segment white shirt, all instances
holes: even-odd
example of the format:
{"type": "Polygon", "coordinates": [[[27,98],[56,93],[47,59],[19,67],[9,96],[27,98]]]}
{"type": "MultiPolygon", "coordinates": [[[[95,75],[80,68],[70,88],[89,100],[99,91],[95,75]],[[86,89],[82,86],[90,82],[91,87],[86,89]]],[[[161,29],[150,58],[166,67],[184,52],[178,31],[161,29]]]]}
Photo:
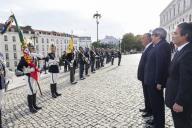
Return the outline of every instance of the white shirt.
{"type": "Polygon", "coordinates": [[[180,51],[184,48],[182,47],[185,47],[189,42],[186,43],[178,47],[177,50],[180,51]]]}

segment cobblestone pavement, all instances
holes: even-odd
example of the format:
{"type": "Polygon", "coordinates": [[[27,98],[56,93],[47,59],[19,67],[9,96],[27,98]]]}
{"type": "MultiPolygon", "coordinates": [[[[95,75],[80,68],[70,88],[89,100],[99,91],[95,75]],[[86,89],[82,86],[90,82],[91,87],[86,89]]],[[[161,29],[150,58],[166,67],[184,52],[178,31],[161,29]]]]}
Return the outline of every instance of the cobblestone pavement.
{"type": "MultiPolygon", "coordinates": [[[[6,128],[74,128],[142,128],[145,126],[145,120],[141,117],[141,113],[139,112],[139,108],[143,108],[143,96],[142,92],[141,83],[137,80],[136,75],[138,63],[140,57],[140,53],[135,55],[129,55],[123,56],[121,66],[117,67],[117,59],[115,59],[115,63],[113,66],[107,65],[103,68],[99,70],[94,74],[92,74],[83,81],[78,80],[78,84],[72,86],[69,82],[69,76],[65,75],[61,76],[58,80],[59,84],[58,86],[58,90],[63,95],[55,99],[51,98],[50,94],[50,90],[48,80],[40,81],[41,85],[43,96],[38,95],[37,103],[44,108],[35,114],[31,114],[28,110],[27,106],[26,97],[25,87],[18,88],[7,92],[4,98],[3,109],[3,126],[6,128]]],[[[166,128],[173,128],[172,121],[170,114],[170,112],[167,108],[166,113],[166,128]]]]}

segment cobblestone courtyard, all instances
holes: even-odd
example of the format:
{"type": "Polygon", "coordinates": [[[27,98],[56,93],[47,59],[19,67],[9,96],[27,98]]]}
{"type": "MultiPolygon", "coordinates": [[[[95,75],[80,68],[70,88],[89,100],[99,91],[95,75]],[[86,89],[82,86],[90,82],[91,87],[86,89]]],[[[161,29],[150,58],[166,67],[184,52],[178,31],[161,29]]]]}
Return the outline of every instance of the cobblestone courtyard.
{"type": "MultiPolygon", "coordinates": [[[[145,120],[141,117],[141,113],[137,110],[144,107],[143,102],[143,96],[142,92],[141,83],[136,79],[137,69],[138,63],[140,58],[140,54],[133,55],[129,55],[123,56],[121,66],[117,67],[117,59],[115,59],[115,63],[113,66],[107,65],[99,70],[94,74],[92,74],[83,81],[78,80],[78,84],[72,86],[69,82],[69,77],[66,73],[61,75],[59,79],[58,91],[63,95],[55,99],[51,98],[49,84],[48,80],[46,79],[40,82],[43,96],[38,95],[37,103],[44,108],[37,113],[33,114],[29,113],[27,106],[26,97],[25,86],[7,92],[4,98],[3,107],[3,126],[6,128],[73,128],[93,128],[91,127],[100,128],[143,128],[145,125],[145,120]]],[[[170,112],[167,108],[166,115],[166,127],[169,128],[173,127],[172,124],[172,120],[170,114],[170,112]]]]}

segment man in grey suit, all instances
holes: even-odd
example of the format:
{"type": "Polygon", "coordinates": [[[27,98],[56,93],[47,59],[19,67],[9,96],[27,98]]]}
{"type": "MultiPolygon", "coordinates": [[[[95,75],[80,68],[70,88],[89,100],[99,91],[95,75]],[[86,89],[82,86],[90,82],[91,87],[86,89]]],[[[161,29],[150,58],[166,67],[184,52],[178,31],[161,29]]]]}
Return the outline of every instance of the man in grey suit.
{"type": "Polygon", "coordinates": [[[164,128],[165,126],[165,109],[163,93],[163,89],[165,86],[167,80],[168,74],[168,69],[171,59],[171,49],[169,44],[166,40],[166,38],[167,32],[162,28],[157,28],[153,30],[152,35],[153,48],[150,51],[148,55],[148,58],[145,66],[144,75],[144,84],[147,85],[149,96],[150,101],[152,109],[152,113],[154,118],[154,124],[155,128],[164,128]]]}

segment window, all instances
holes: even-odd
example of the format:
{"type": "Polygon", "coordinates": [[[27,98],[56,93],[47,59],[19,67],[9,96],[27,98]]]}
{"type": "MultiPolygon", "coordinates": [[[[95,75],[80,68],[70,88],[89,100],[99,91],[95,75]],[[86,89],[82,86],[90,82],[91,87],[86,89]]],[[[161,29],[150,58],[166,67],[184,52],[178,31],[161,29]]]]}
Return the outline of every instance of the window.
{"type": "Polygon", "coordinates": [[[9,60],[9,55],[10,54],[6,53],[6,60],[9,60]]]}
{"type": "Polygon", "coordinates": [[[10,67],[10,66],[9,62],[6,62],[6,67],[10,67]]]}
{"type": "Polygon", "coordinates": [[[47,39],[47,43],[49,43],[49,39],[47,39]]]}
{"type": "Polygon", "coordinates": [[[36,51],[39,51],[39,47],[40,46],[36,45],[36,51]]]}
{"type": "Polygon", "coordinates": [[[8,51],[8,44],[5,44],[5,51],[8,51]]]}
{"type": "Polygon", "coordinates": [[[13,42],[16,42],[16,38],[17,37],[13,36],[12,37],[13,42]]]}
{"type": "Polygon", "coordinates": [[[14,61],[14,66],[17,67],[17,61],[14,61]]]}
{"type": "Polygon", "coordinates": [[[44,38],[42,38],[42,43],[44,43],[44,38]]]}
{"type": "Polygon", "coordinates": [[[18,54],[14,53],[14,59],[17,59],[17,55],[18,54]]]}
{"type": "Polygon", "coordinates": [[[16,45],[14,43],[13,47],[13,51],[16,51],[16,45]]]}
{"type": "Polygon", "coordinates": [[[175,6],[173,12],[174,18],[176,14],[175,11],[175,6]]]}
{"type": "Polygon", "coordinates": [[[8,39],[7,35],[4,35],[4,41],[8,41],[8,39]]]}
{"type": "Polygon", "coordinates": [[[38,43],[38,36],[36,39],[36,43],[38,43]]]}

